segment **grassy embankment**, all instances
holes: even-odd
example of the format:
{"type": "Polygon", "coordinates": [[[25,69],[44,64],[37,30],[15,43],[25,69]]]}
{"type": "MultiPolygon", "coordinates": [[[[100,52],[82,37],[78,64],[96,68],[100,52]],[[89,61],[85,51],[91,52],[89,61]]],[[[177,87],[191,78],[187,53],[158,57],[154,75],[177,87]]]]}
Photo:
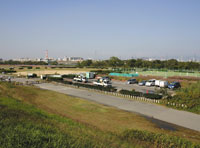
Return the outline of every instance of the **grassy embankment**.
{"type": "Polygon", "coordinates": [[[0,147],[193,147],[198,144],[200,144],[200,133],[190,130],[175,126],[176,131],[163,130],[144,118],[138,115],[122,111],[94,103],[50,91],[37,89],[33,87],[15,86],[5,83],[1,83],[0,88],[0,147]]]}
{"type": "MultiPolygon", "coordinates": [[[[199,114],[200,114],[200,81],[199,80],[198,82],[191,84],[187,86],[176,91],[176,95],[171,98],[165,101],[173,103],[183,104],[187,105],[187,108],[182,108],[185,110],[199,114]]],[[[176,108],[182,109],[178,107],[173,107],[176,108]]]]}

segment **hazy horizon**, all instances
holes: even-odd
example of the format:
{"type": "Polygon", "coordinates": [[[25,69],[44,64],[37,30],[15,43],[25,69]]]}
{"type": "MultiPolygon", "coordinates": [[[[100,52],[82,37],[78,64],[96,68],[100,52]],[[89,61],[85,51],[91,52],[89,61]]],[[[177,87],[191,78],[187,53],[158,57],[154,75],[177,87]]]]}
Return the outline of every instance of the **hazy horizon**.
{"type": "Polygon", "coordinates": [[[180,57],[178,58],[195,57],[200,59],[200,0],[170,0],[166,1],[154,0],[151,1],[147,0],[105,0],[97,1],[93,0],[77,1],[67,0],[69,1],[61,0],[57,1],[53,0],[16,0],[0,0],[0,58],[6,59],[27,57],[32,58],[41,58],[45,56],[45,50],[49,50],[49,57],[79,56],[84,58],[103,59],[107,59],[112,56],[116,56],[122,59],[137,57],[156,57],[171,58],[180,57]]]}

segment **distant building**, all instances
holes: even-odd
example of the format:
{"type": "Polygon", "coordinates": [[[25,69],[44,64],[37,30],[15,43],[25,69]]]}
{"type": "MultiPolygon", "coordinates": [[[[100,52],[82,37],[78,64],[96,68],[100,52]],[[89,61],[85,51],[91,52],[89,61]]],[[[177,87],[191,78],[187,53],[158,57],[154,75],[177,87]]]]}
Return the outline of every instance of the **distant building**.
{"type": "Polygon", "coordinates": [[[0,58],[0,62],[3,62],[3,60],[4,59],[0,58]]]}
{"type": "Polygon", "coordinates": [[[79,62],[85,60],[81,57],[67,57],[63,58],[63,61],[70,61],[75,62],[79,62]]]}
{"type": "Polygon", "coordinates": [[[21,58],[17,59],[13,59],[13,61],[18,61],[22,62],[31,61],[31,59],[29,58],[21,58]]]}

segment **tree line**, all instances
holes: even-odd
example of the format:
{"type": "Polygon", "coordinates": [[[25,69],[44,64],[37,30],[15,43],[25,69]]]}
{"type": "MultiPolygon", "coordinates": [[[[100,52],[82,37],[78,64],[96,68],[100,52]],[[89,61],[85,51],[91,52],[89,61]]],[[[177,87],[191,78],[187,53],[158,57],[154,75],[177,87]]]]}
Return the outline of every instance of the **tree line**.
{"type": "Polygon", "coordinates": [[[85,67],[104,68],[110,67],[115,68],[138,68],[157,69],[161,69],[180,70],[200,70],[200,63],[196,62],[191,62],[193,61],[187,62],[182,62],[175,60],[177,59],[164,60],[166,61],[157,60],[149,61],[141,59],[136,59],[122,60],[117,57],[111,57],[110,59],[106,60],[96,61],[90,60],[86,60],[78,63],[77,66],[80,67],[85,67]]]}
{"type": "MultiPolygon", "coordinates": [[[[177,59],[164,60],[166,61],[157,60],[149,61],[141,59],[134,59],[122,60],[117,57],[111,57],[110,59],[106,60],[96,61],[90,60],[86,60],[77,63],[77,67],[85,67],[102,68],[106,68],[110,67],[115,68],[138,68],[157,69],[161,69],[180,70],[199,70],[200,72],[200,63],[196,62],[191,62],[193,61],[187,62],[182,62],[175,60],[177,59]]],[[[47,62],[41,61],[26,61],[22,62],[18,61],[8,60],[9,61],[4,61],[0,62],[0,64],[17,65],[48,65],[48,64],[47,62]]],[[[52,62],[52,60],[49,64],[51,65],[58,65],[58,63],[56,61],[52,62]]]]}
{"type": "Polygon", "coordinates": [[[49,64],[43,61],[26,61],[22,62],[20,61],[6,60],[8,61],[4,61],[0,62],[0,64],[5,65],[3,64],[8,65],[45,65],[49,64]]]}

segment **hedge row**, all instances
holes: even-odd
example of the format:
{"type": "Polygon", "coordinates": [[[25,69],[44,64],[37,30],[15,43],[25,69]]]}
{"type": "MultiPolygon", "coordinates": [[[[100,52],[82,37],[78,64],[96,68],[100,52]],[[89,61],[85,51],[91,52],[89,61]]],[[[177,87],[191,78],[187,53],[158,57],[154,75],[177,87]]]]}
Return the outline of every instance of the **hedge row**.
{"type": "Polygon", "coordinates": [[[92,85],[80,83],[73,83],[73,85],[77,86],[84,87],[92,89],[97,89],[98,90],[112,92],[116,92],[117,90],[117,89],[111,86],[107,87],[92,85]]]}
{"type": "Polygon", "coordinates": [[[142,96],[144,94],[140,92],[126,90],[123,89],[118,92],[121,94],[134,96],[142,96]]]}
{"type": "Polygon", "coordinates": [[[50,81],[54,81],[59,82],[63,81],[63,78],[55,77],[48,77],[47,80],[50,81]]]}
{"type": "Polygon", "coordinates": [[[162,95],[157,94],[153,94],[149,93],[148,94],[146,93],[142,95],[145,97],[151,99],[158,99],[156,100],[162,99],[162,95]]]}
{"type": "Polygon", "coordinates": [[[0,73],[3,73],[1,72],[6,73],[15,73],[17,71],[13,70],[0,69],[0,73]]]}
{"type": "Polygon", "coordinates": [[[111,70],[93,70],[89,72],[94,72],[98,75],[99,74],[108,74],[114,71],[111,70]]]}
{"type": "Polygon", "coordinates": [[[138,96],[145,97],[151,99],[158,99],[156,100],[161,99],[162,99],[162,95],[154,94],[148,94],[140,92],[135,91],[131,91],[122,89],[122,90],[119,91],[120,94],[129,95],[134,96],[138,96]]]}
{"type": "Polygon", "coordinates": [[[63,78],[67,78],[72,79],[77,76],[74,74],[69,74],[67,75],[62,75],[63,78]]]}
{"type": "Polygon", "coordinates": [[[115,87],[109,86],[111,87],[106,87],[93,85],[80,83],[75,83],[70,81],[66,81],[66,79],[64,82],[62,78],[48,78],[48,81],[55,81],[60,83],[72,85],[80,87],[90,88],[91,89],[95,89],[103,91],[114,92],[118,91],[117,90],[115,87]]]}

